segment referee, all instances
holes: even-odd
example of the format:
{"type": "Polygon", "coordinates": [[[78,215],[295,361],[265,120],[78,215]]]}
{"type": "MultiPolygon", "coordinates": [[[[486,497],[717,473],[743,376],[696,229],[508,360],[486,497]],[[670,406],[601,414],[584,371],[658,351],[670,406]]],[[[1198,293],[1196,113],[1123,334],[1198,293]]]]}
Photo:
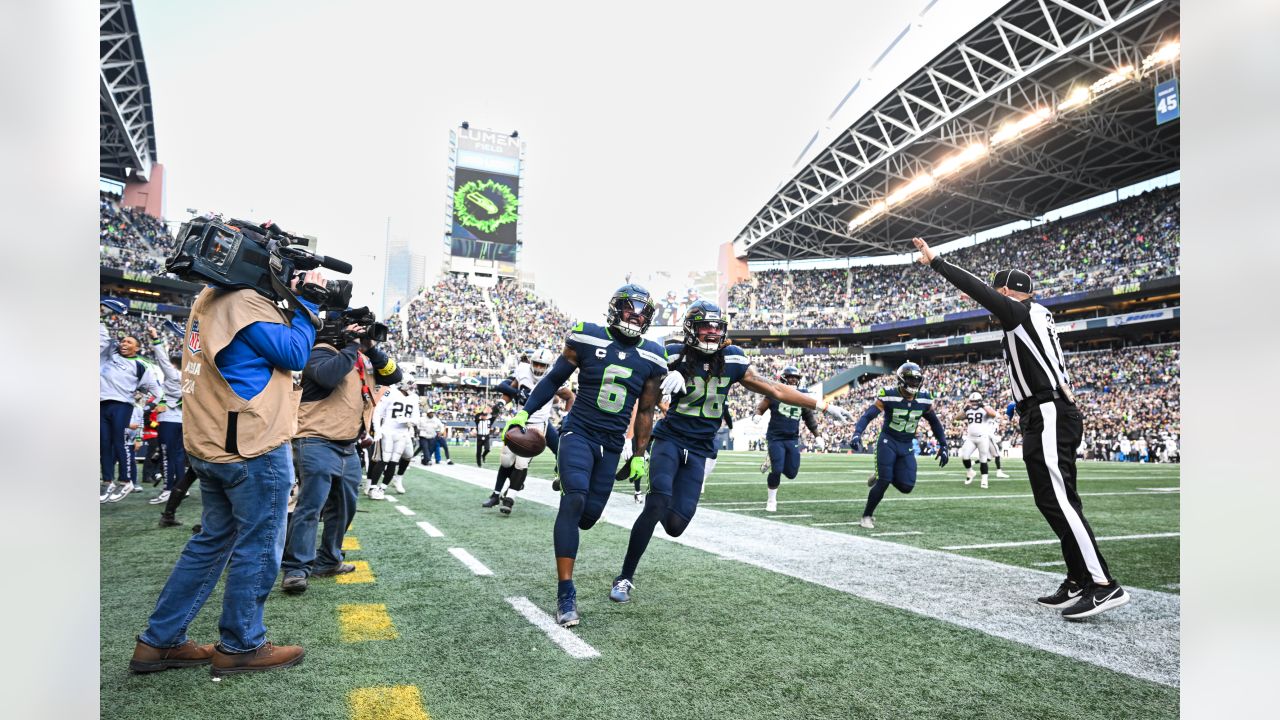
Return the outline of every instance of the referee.
{"type": "Polygon", "coordinates": [[[1075,454],[1083,433],[1083,419],[1072,396],[1052,314],[1032,299],[1032,280],[1025,271],[1011,269],[998,271],[991,286],[939,256],[925,241],[917,237],[912,241],[920,254],[919,263],[927,265],[989,311],[1000,323],[1004,331],[1002,346],[1024,439],[1024,458],[1036,505],[1060,540],[1069,575],[1055,593],[1038,599],[1040,605],[1061,609],[1064,619],[1077,620],[1126,604],[1131,599],[1110,573],[1083,512],[1076,486],[1075,454]]]}

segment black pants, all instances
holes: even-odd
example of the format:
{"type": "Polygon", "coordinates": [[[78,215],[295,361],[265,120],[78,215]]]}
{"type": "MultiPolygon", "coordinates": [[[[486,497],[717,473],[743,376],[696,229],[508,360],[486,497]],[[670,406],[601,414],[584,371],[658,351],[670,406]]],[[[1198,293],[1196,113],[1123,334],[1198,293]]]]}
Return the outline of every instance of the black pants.
{"type": "Polygon", "coordinates": [[[1075,405],[1059,398],[1038,404],[1033,401],[1020,411],[1020,425],[1024,439],[1024,459],[1036,505],[1060,540],[1069,578],[1082,586],[1090,582],[1105,583],[1112,579],[1105,561],[1097,546],[1093,531],[1083,514],[1081,501],[1077,492],[1075,452],[1080,443],[1083,430],[1083,417],[1075,405]]]}
{"type": "Polygon", "coordinates": [[[476,463],[480,465],[490,452],[490,439],[489,435],[477,435],[476,454],[476,463]]]}

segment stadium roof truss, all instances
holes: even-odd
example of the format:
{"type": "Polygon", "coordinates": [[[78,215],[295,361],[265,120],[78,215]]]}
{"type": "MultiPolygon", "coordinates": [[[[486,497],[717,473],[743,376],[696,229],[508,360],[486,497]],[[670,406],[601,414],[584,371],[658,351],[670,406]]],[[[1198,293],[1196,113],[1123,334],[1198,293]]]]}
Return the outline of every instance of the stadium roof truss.
{"type": "Polygon", "coordinates": [[[100,5],[100,175],[123,182],[128,176],[147,180],[157,152],[149,84],[135,17],[132,0],[104,0],[100,5]]]}
{"type": "Polygon", "coordinates": [[[940,243],[1018,220],[1031,219],[1053,209],[1175,170],[1179,165],[1179,122],[1156,126],[1152,90],[1160,72],[1147,72],[1113,92],[1102,92],[1087,106],[1052,114],[1042,129],[1009,143],[991,147],[983,161],[932,183],[928,190],[885,209],[885,197],[938,165],[939,161],[977,143],[986,144],[1001,123],[1046,108],[1070,107],[1070,94],[1126,66],[1137,68],[1161,46],[1179,38],[1179,0],[1014,0],[935,57],[866,112],[779,189],[734,240],[736,255],[762,260],[814,259],[907,252],[910,238],[919,235],[940,243]],[[868,211],[876,218],[851,227],[851,220],[868,211]]]}

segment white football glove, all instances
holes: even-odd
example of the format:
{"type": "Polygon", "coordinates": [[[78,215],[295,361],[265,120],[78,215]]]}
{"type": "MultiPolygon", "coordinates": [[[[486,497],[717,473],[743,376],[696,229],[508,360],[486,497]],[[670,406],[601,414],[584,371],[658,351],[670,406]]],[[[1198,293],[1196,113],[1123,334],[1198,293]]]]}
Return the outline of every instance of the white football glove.
{"type": "Polygon", "coordinates": [[[848,422],[852,420],[852,416],[849,412],[838,406],[828,403],[825,408],[822,408],[824,412],[838,422],[848,422]]]}
{"type": "Polygon", "coordinates": [[[663,394],[672,395],[676,393],[683,393],[686,388],[686,380],[680,372],[672,370],[668,372],[661,385],[661,391],[663,394]]]}

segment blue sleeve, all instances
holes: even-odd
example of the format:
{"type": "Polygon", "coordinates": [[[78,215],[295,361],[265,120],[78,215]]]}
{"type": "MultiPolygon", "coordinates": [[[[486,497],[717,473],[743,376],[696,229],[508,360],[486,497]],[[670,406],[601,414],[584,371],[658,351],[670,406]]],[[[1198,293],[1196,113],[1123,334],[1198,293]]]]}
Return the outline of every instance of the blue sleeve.
{"type": "Polygon", "coordinates": [[[512,399],[519,397],[519,390],[515,386],[509,377],[496,387],[496,391],[512,399]]]}
{"type": "Polygon", "coordinates": [[[1006,413],[1009,419],[1012,420],[1016,411],[1016,403],[1009,403],[1006,409],[1006,413]]]}
{"type": "Polygon", "coordinates": [[[854,433],[855,438],[859,437],[864,433],[866,428],[881,412],[874,402],[868,408],[859,418],[855,424],[854,433]]]}
{"type": "Polygon", "coordinates": [[[522,408],[524,412],[532,414],[541,408],[552,399],[561,386],[566,382],[577,367],[571,363],[562,355],[537,385],[522,408]]]}
{"type": "Polygon", "coordinates": [[[335,388],[340,384],[347,375],[355,369],[358,347],[357,343],[352,343],[338,352],[326,348],[318,347],[312,352],[303,372],[303,377],[328,390],[335,388]]]}
{"type": "MultiPolygon", "coordinates": [[[[291,324],[287,325],[265,322],[254,322],[242,329],[236,336],[244,340],[249,347],[275,367],[293,371],[300,371],[304,369],[310,356],[315,339],[315,330],[303,310],[295,310],[291,324]]],[[[318,309],[307,301],[301,301],[315,313],[318,309]]]]}
{"type": "Polygon", "coordinates": [[[945,430],[935,411],[931,408],[924,413],[924,417],[928,423],[935,438],[941,447],[946,446],[946,437],[945,430]]]}

